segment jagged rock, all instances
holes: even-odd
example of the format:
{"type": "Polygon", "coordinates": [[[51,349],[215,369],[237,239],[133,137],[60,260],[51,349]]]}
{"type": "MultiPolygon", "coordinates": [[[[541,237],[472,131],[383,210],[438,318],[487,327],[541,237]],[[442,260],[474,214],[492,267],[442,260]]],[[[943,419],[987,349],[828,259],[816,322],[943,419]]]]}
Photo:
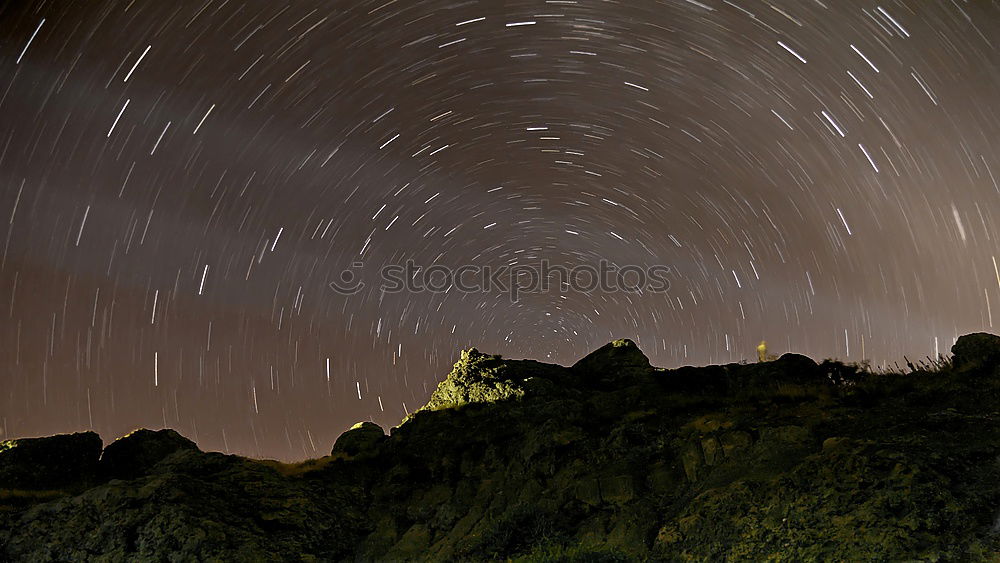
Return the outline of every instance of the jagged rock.
{"type": "Polygon", "coordinates": [[[1000,363],[1000,336],[987,333],[974,333],[959,337],[951,349],[953,356],[953,364],[956,370],[967,371],[978,369],[991,369],[1000,363]]]}
{"type": "Polygon", "coordinates": [[[364,421],[356,424],[349,430],[341,435],[336,441],[331,452],[332,454],[343,453],[354,456],[367,452],[373,452],[387,437],[381,427],[369,421],[364,421]]]}
{"type": "Polygon", "coordinates": [[[93,479],[101,453],[102,439],[94,431],[39,438],[25,438],[0,442],[0,489],[30,489],[41,490],[58,489],[83,484],[93,479]]]}
{"type": "Polygon", "coordinates": [[[169,429],[155,431],[146,429],[138,429],[106,446],[101,457],[100,463],[103,473],[110,478],[123,479],[132,479],[146,474],[157,464],[168,456],[178,451],[192,450],[197,451],[198,449],[194,442],[169,429]]]}
{"type": "Polygon", "coordinates": [[[628,339],[620,339],[609,343],[592,352],[574,364],[571,369],[589,379],[604,382],[613,382],[651,373],[652,368],[648,359],[633,341],[628,339]]]}
{"type": "Polygon", "coordinates": [[[499,355],[486,355],[472,348],[462,351],[460,358],[444,381],[439,384],[422,410],[436,410],[459,407],[473,403],[491,403],[522,398],[525,394],[524,382],[532,376],[531,369],[520,369],[526,364],[543,365],[536,362],[523,361],[519,362],[504,361],[499,355]]]}

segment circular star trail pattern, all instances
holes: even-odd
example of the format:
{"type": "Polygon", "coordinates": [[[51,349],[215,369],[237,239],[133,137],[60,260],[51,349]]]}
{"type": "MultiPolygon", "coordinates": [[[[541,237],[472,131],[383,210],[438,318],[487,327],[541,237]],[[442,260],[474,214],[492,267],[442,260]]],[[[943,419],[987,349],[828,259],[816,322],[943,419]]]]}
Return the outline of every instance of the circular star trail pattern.
{"type": "Polygon", "coordinates": [[[137,426],[177,428],[207,449],[287,459],[323,456],[339,433],[360,419],[391,426],[422,404],[464,347],[567,364],[613,338],[632,337],[659,367],[753,359],[758,341],[768,339],[770,350],[875,363],[945,353],[957,335],[999,324],[1000,128],[1000,8],[993,2],[754,0],[344,1],[14,2],[0,6],[0,316],[0,438],[94,429],[108,440],[137,426]],[[536,291],[513,301],[500,291],[381,292],[378,269],[410,260],[420,266],[596,265],[603,258],[614,264],[670,267],[668,292],[536,291]],[[348,269],[369,283],[361,292],[344,296],[327,287],[348,269]]]}

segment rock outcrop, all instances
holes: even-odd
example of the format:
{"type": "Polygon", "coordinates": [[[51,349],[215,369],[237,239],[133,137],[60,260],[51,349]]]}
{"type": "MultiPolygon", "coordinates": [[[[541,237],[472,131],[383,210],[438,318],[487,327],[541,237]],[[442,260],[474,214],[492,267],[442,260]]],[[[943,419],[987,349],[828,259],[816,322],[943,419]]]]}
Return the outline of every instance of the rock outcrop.
{"type": "Polygon", "coordinates": [[[978,370],[983,371],[995,369],[1000,362],[1000,336],[986,333],[974,333],[961,336],[952,347],[953,361],[955,369],[962,371],[978,370]]]}
{"type": "Polygon", "coordinates": [[[356,424],[337,439],[332,449],[331,455],[343,453],[353,457],[363,453],[374,453],[378,447],[387,437],[381,427],[371,422],[365,421],[356,424]]]}
{"type": "Polygon", "coordinates": [[[175,452],[189,450],[198,451],[197,446],[191,441],[170,429],[155,431],[144,429],[139,429],[114,441],[105,448],[101,457],[101,468],[107,477],[119,479],[132,479],[149,473],[156,464],[175,452]]]}
{"type": "Polygon", "coordinates": [[[82,485],[93,480],[97,474],[98,462],[101,455],[102,441],[99,435],[93,432],[73,433],[40,438],[27,438],[0,442],[0,487],[11,489],[51,489],[70,488],[82,485]]]}
{"type": "Polygon", "coordinates": [[[954,367],[945,362],[904,374],[873,374],[851,365],[787,354],[772,362],[672,369],[654,368],[631,340],[612,341],[569,368],[466,350],[426,405],[387,434],[372,422],[359,423],[336,440],[330,456],[294,465],[205,452],[173,431],[138,431],[108,445],[100,455],[100,439],[93,433],[0,444],[0,560],[449,560],[614,561],[637,560],[997,560],[1000,548],[995,522],[1000,496],[1000,337],[972,334],[956,341],[954,367]]]}
{"type": "Polygon", "coordinates": [[[637,377],[650,374],[653,370],[648,359],[633,341],[626,339],[620,339],[607,344],[589,354],[573,365],[571,369],[582,376],[596,382],[608,384],[622,383],[637,377]]]}

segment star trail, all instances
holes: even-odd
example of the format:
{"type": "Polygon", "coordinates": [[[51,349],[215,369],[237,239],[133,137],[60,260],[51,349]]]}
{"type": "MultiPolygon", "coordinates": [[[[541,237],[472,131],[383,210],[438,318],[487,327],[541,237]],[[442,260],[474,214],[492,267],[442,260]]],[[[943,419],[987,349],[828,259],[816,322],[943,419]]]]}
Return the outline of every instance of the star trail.
{"type": "Polygon", "coordinates": [[[878,364],[946,352],[958,334],[993,328],[1000,299],[1000,151],[1000,7],[996,2],[808,0],[458,0],[246,1],[10,1],[0,4],[0,221],[5,221],[0,260],[0,439],[93,429],[109,440],[136,427],[172,427],[211,450],[285,459],[324,456],[338,434],[362,419],[390,427],[421,406],[463,348],[567,364],[614,338],[633,338],[658,367],[753,360],[760,339],[772,350],[878,364]],[[383,291],[376,282],[381,268],[410,261],[422,267],[527,266],[543,260],[569,267],[599,262],[671,269],[667,292],[572,291],[560,286],[511,298],[496,291],[383,291]],[[344,295],[329,286],[347,274],[367,282],[361,291],[344,295]]]}

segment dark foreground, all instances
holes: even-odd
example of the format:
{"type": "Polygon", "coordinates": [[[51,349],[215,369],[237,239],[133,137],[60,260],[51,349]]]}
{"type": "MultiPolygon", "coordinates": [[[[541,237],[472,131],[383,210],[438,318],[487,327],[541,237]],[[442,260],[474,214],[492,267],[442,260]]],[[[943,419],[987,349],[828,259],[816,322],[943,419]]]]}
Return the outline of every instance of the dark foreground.
{"type": "Polygon", "coordinates": [[[902,374],[867,374],[851,366],[788,354],[773,362],[665,370],[653,368],[630,340],[610,343],[570,368],[467,352],[425,406],[386,436],[379,427],[365,422],[341,436],[329,457],[292,465],[199,451],[193,443],[171,431],[137,431],[105,447],[94,432],[0,443],[0,560],[295,561],[384,559],[582,561],[655,560],[1000,560],[1000,337],[980,334],[962,337],[953,349],[954,361],[911,366],[902,374]]]}

